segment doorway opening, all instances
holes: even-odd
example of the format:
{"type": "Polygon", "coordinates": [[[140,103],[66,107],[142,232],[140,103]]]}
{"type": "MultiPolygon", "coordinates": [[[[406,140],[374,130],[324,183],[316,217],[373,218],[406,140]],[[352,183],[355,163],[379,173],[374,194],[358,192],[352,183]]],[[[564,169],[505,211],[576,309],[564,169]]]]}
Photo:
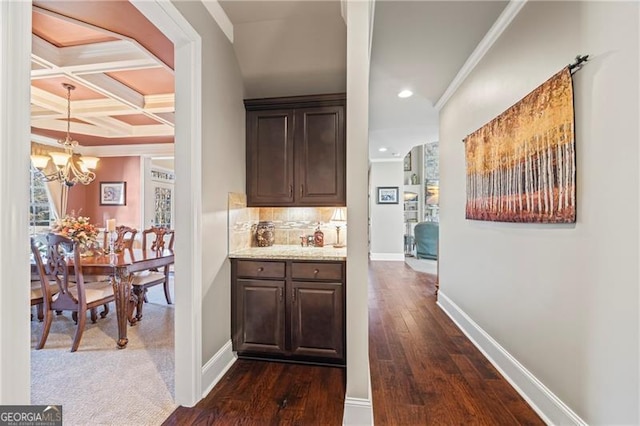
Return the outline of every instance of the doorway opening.
{"type": "MultiPolygon", "coordinates": [[[[200,161],[202,141],[201,130],[201,42],[198,34],[172,4],[161,1],[130,1],[174,43],[176,62],[176,94],[181,100],[181,110],[176,112],[176,171],[182,178],[176,182],[176,204],[184,207],[176,218],[176,232],[185,236],[176,241],[175,248],[181,255],[176,258],[176,271],[187,285],[176,287],[176,334],[175,355],[177,359],[175,377],[176,388],[175,403],[182,405],[194,405],[202,395],[201,324],[198,320],[201,316],[202,273],[201,214],[202,174],[200,161]]],[[[5,132],[16,140],[28,140],[29,113],[28,96],[29,73],[28,62],[31,40],[29,29],[30,5],[17,2],[8,6],[1,18],[3,24],[18,23],[3,28],[13,28],[11,43],[12,49],[7,49],[8,59],[0,69],[2,92],[17,95],[12,108],[4,109],[1,119],[5,132]]],[[[24,289],[5,287],[2,315],[3,335],[2,352],[7,356],[2,374],[1,394],[5,402],[28,403],[30,383],[29,374],[28,318],[25,304],[28,300],[24,289]]],[[[5,256],[3,260],[3,282],[25,282],[29,266],[27,233],[28,222],[26,215],[6,214],[2,219],[8,231],[4,246],[13,247],[16,254],[5,256]]],[[[4,151],[9,154],[2,157],[2,182],[6,183],[9,176],[14,177],[24,176],[24,165],[28,163],[28,147],[24,146],[4,151]]],[[[23,212],[29,201],[28,178],[20,185],[3,185],[4,211],[23,212]]]]}
{"type": "Polygon", "coordinates": [[[436,275],[437,269],[439,234],[439,219],[440,215],[439,200],[439,146],[437,141],[413,147],[405,157],[403,163],[404,175],[403,192],[404,236],[404,245],[405,261],[414,269],[436,275]]]}

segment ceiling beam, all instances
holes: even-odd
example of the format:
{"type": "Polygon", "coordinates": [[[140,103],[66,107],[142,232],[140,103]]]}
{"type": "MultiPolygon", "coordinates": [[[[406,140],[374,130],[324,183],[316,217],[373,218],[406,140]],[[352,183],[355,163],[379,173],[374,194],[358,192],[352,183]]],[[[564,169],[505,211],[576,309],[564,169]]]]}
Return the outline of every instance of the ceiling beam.
{"type": "MultiPolygon", "coordinates": [[[[76,122],[71,122],[71,132],[75,134],[81,134],[106,138],[139,137],[168,136],[173,136],[174,132],[172,127],[163,124],[151,125],[138,125],[134,126],[119,120],[108,117],[96,117],[88,119],[83,119],[84,123],[76,122]]],[[[31,119],[31,125],[36,128],[62,132],[66,132],[67,128],[67,124],[66,120],[56,119],[31,119]]]]}
{"type": "MultiPolygon", "coordinates": [[[[32,80],[61,77],[70,81],[79,86],[85,86],[105,98],[79,101],[71,101],[72,117],[80,119],[86,123],[72,123],[73,132],[108,138],[123,137],[170,136],[174,134],[175,95],[173,93],[145,96],[106,74],[110,72],[158,68],[163,68],[173,75],[174,71],[135,40],[117,33],[53,12],[34,6],[34,11],[96,31],[119,40],[64,47],[58,47],[44,39],[33,34],[31,60],[38,67],[32,67],[31,74],[32,80]],[[131,125],[112,116],[143,114],[159,124],[131,125]]],[[[57,131],[66,131],[67,99],[32,86],[32,126],[39,128],[57,131]]]]}
{"type": "Polygon", "coordinates": [[[146,53],[146,55],[154,59],[154,61],[163,66],[169,71],[173,73],[173,69],[166,64],[134,39],[124,35],[103,28],[51,11],[39,7],[34,5],[33,10],[38,13],[71,23],[106,35],[120,40],[129,42],[131,44],[136,46],[138,50],[146,53]]]}

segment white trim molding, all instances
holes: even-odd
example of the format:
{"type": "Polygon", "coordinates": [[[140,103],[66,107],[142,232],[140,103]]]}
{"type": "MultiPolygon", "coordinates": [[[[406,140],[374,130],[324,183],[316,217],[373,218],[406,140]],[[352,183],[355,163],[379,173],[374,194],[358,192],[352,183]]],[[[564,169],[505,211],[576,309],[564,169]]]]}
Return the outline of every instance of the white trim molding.
{"type": "Polygon", "coordinates": [[[586,423],[503,347],[476,323],[450,299],[441,290],[438,294],[438,305],[452,320],[458,327],[496,368],[514,388],[541,417],[546,424],[554,424],[586,426],[586,423]]]}
{"type": "Polygon", "coordinates": [[[346,397],[344,404],[343,425],[348,426],[362,426],[373,425],[373,408],[371,400],[367,399],[355,398],[346,397]]]}
{"type": "Polygon", "coordinates": [[[174,157],[174,143],[163,143],[161,144],[146,144],[97,146],[91,147],[85,146],[76,148],[78,152],[83,155],[101,157],[143,156],[149,156],[153,157],[158,156],[174,157]]]}
{"type": "Polygon", "coordinates": [[[441,97],[434,106],[439,112],[442,108],[461,85],[471,72],[493,45],[517,15],[528,0],[511,0],[495,22],[463,65],[441,97]]]}
{"type": "Polygon", "coordinates": [[[405,261],[405,257],[404,253],[370,253],[370,260],[373,261],[405,261]]]}
{"type": "Polygon", "coordinates": [[[175,228],[177,233],[187,237],[176,240],[175,275],[181,282],[190,284],[175,286],[175,401],[177,405],[193,406],[201,399],[202,359],[202,171],[202,39],[196,31],[169,0],[131,0],[132,4],[164,34],[174,43],[175,73],[175,100],[180,105],[175,114],[175,172],[181,178],[176,181],[175,202],[181,207],[176,212],[175,228]]]}
{"type": "Polygon", "coordinates": [[[238,358],[232,349],[232,342],[230,339],[226,344],[222,346],[206,364],[202,367],[202,398],[209,394],[217,383],[218,383],[238,358]]]}
{"type": "Polygon", "coordinates": [[[234,38],[234,28],[233,24],[226,13],[217,0],[201,0],[205,7],[209,13],[213,18],[231,43],[233,44],[234,38]]]}
{"type": "Polygon", "coordinates": [[[0,246],[0,405],[24,405],[30,403],[30,323],[27,307],[29,303],[28,288],[22,284],[29,280],[29,225],[28,221],[29,189],[29,130],[30,100],[31,2],[13,1],[0,1],[0,90],[0,227],[3,236],[0,246]]]}

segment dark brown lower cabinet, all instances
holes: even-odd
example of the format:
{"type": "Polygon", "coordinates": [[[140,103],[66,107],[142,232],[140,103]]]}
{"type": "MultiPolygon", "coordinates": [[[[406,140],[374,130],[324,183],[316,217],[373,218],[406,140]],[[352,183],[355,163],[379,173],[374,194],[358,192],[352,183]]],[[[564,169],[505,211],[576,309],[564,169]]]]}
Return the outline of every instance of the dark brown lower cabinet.
{"type": "Polygon", "coordinates": [[[345,365],[345,262],[333,262],[279,261],[232,259],[232,336],[233,348],[241,358],[269,358],[278,360],[345,365]]]}
{"type": "Polygon", "coordinates": [[[240,279],[236,281],[238,299],[235,305],[238,328],[235,332],[234,342],[238,341],[237,351],[248,351],[270,353],[285,353],[285,314],[284,295],[285,281],[249,280],[240,279]]]}

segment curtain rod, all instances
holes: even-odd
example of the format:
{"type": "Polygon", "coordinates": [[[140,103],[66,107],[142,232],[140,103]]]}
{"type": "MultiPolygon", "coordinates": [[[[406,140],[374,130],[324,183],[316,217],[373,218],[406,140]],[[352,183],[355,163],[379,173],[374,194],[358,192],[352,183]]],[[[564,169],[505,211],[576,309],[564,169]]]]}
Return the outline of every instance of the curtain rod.
{"type": "Polygon", "coordinates": [[[568,67],[571,73],[572,74],[576,72],[582,68],[585,62],[589,61],[588,60],[589,55],[577,55],[574,62],[573,63],[568,65],[568,67]]]}

